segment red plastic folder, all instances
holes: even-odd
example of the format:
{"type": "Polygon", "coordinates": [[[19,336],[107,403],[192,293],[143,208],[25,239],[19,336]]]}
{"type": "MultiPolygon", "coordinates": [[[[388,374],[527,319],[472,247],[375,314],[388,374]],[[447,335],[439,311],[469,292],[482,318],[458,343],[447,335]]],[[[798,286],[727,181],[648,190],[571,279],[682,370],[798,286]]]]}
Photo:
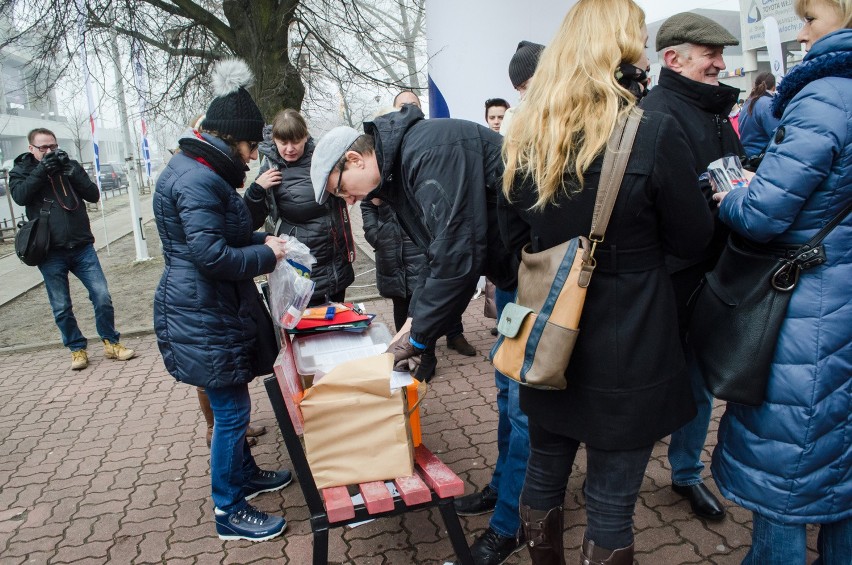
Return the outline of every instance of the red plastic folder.
{"type": "Polygon", "coordinates": [[[310,319],[310,320],[303,319],[296,325],[295,330],[307,330],[323,328],[331,326],[337,326],[359,322],[370,322],[371,316],[357,313],[353,309],[341,312],[337,312],[333,318],[329,320],[310,319]]]}

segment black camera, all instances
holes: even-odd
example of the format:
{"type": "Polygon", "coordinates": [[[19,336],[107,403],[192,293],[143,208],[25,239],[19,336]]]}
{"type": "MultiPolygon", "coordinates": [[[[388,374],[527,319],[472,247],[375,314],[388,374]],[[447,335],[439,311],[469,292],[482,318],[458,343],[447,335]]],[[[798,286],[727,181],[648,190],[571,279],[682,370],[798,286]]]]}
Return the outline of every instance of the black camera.
{"type": "Polygon", "coordinates": [[[70,159],[68,155],[65,151],[61,149],[56,149],[54,153],[58,162],[63,169],[70,165],[70,159]]]}

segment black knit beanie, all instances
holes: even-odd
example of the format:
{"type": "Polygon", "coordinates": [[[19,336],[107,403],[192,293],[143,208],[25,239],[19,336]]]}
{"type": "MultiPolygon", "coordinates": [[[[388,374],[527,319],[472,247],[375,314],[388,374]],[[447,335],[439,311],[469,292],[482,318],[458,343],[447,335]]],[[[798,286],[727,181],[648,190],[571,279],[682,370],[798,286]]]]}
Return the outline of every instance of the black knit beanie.
{"type": "Polygon", "coordinates": [[[518,45],[517,49],[510,62],[509,67],[509,74],[513,87],[517,88],[532,77],[536,69],[540,55],[544,49],[544,45],[526,41],[521,41],[518,45]]]}
{"type": "Polygon", "coordinates": [[[260,110],[245,87],[252,83],[253,76],[246,63],[238,59],[224,59],[214,66],[212,80],[215,97],[211,103],[201,124],[202,129],[228,135],[239,141],[263,141],[264,118],[260,110]]]}

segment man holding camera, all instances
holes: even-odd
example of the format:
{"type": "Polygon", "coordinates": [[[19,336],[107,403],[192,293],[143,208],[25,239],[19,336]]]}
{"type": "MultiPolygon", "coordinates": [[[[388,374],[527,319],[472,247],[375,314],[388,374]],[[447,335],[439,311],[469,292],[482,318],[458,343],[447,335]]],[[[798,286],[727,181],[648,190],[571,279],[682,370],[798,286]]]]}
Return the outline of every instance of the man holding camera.
{"type": "Polygon", "coordinates": [[[119,335],[114,326],[114,311],[106,280],[93,245],[94,240],[85,206],[80,199],[93,203],[99,200],[100,192],[77,161],[71,160],[65,152],[59,149],[54,132],[39,127],[28,134],[29,151],[17,157],[9,177],[11,194],[16,203],[26,207],[28,219],[36,218],[44,208],[49,212],[48,220],[50,243],[48,255],[38,267],[42,274],[56,323],[62,336],[63,344],[71,350],[72,358],[71,369],[78,370],[88,367],[87,340],[79,329],[72,307],[68,274],[73,273],[84,285],[94,306],[96,327],[104,346],[105,358],[125,361],[135,356],[135,352],[120,344],[119,335]]]}

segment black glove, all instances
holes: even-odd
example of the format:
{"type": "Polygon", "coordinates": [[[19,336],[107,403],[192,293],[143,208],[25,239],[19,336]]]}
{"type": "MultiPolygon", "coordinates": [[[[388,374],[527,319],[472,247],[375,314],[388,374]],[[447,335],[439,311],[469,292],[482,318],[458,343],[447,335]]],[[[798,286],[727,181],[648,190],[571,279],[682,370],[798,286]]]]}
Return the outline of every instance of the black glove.
{"type": "Polygon", "coordinates": [[[74,164],[70,162],[69,162],[63,166],[62,170],[62,174],[65,176],[70,177],[73,175],[74,171],[74,164]]]}
{"type": "Polygon", "coordinates": [[[49,175],[51,176],[62,173],[62,165],[57,156],[55,152],[50,152],[45,155],[41,161],[42,165],[49,175]]]}
{"type": "Polygon", "coordinates": [[[412,372],[416,372],[420,362],[420,356],[425,350],[414,346],[409,339],[409,333],[404,333],[399,340],[391,345],[387,352],[394,354],[394,365],[393,367],[395,371],[412,372]]]}

